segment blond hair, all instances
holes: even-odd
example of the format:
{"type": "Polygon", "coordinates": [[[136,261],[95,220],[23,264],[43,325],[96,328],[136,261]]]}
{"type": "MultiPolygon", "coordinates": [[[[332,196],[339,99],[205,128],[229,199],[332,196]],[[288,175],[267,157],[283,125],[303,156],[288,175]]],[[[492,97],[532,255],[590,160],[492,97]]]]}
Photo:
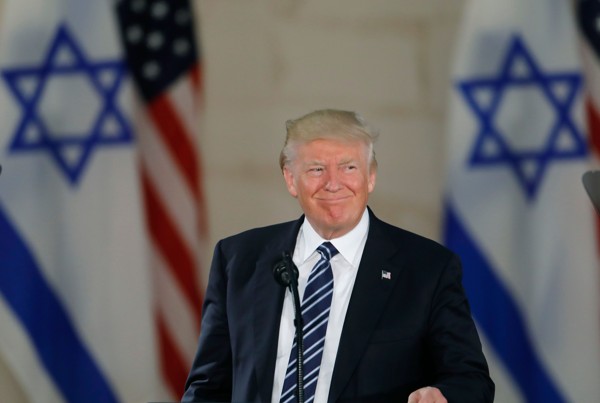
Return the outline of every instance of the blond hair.
{"type": "Polygon", "coordinates": [[[297,119],[289,120],[286,123],[286,129],[287,133],[283,148],[280,154],[279,163],[282,170],[295,159],[296,146],[303,144],[319,139],[334,139],[346,141],[360,141],[367,147],[369,164],[370,169],[376,169],[377,165],[374,149],[374,143],[378,136],[377,131],[370,126],[362,116],[355,112],[349,111],[330,109],[320,109],[307,114],[297,119]]]}

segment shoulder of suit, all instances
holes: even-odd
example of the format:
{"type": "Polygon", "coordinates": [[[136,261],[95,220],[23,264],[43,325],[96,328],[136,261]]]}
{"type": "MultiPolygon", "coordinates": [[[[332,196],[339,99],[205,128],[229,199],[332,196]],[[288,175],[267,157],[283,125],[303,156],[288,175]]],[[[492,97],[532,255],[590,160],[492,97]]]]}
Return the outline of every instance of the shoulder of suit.
{"type": "Polygon", "coordinates": [[[452,251],[445,246],[434,240],[421,235],[385,222],[375,217],[374,218],[373,222],[380,226],[385,235],[392,239],[393,242],[401,245],[403,250],[417,250],[421,251],[426,250],[431,253],[443,255],[455,255],[452,251]]]}
{"type": "Polygon", "coordinates": [[[297,226],[299,227],[299,222],[301,219],[269,225],[267,226],[254,228],[246,230],[234,235],[232,235],[221,240],[221,244],[244,244],[248,243],[253,244],[259,244],[259,243],[272,240],[280,235],[282,236],[292,230],[297,226]]]}

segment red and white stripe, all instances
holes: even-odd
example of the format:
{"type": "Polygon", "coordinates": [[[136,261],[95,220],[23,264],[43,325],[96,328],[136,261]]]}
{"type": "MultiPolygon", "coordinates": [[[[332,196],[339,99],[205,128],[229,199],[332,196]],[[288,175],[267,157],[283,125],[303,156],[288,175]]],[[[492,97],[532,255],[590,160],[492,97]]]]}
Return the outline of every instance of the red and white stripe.
{"type": "Polygon", "coordinates": [[[600,155],[600,60],[594,50],[583,35],[581,35],[581,45],[582,65],[585,78],[586,100],[586,115],[588,129],[593,150],[597,156],[600,155]]]}
{"type": "MultiPolygon", "coordinates": [[[[596,166],[600,158],[600,60],[598,56],[586,39],[585,35],[580,35],[582,63],[583,71],[585,79],[585,114],[590,150],[592,154],[592,160],[596,166]]],[[[598,253],[600,256],[600,216],[595,215],[596,219],[598,253]]]]}
{"type": "Polygon", "coordinates": [[[202,246],[206,236],[206,216],[202,180],[201,162],[198,143],[198,113],[201,90],[200,71],[197,67],[172,84],[169,89],[144,107],[137,121],[141,159],[141,181],[152,253],[150,257],[155,299],[155,314],[160,365],[165,383],[175,399],[180,399],[196,346],[199,332],[204,289],[201,276],[202,246]]]}

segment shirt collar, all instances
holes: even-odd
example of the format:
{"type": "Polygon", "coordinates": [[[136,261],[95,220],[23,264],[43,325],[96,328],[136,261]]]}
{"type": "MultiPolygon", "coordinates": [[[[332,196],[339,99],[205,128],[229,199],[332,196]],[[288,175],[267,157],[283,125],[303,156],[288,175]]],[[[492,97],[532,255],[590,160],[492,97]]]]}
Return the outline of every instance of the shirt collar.
{"type": "Polygon", "coordinates": [[[361,241],[367,236],[369,225],[369,215],[366,207],[358,224],[349,232],[341,237],[328,240],[322,238],[314,229],[305,217],[301,230],[304,241],[304,247],[302,251],[301,262],[305,261],[314,253],[318,246],[327,241],[331,242],[347,262],[351,263],[355,261],[357,250],[356,245],[360,245],[361,241]]]}

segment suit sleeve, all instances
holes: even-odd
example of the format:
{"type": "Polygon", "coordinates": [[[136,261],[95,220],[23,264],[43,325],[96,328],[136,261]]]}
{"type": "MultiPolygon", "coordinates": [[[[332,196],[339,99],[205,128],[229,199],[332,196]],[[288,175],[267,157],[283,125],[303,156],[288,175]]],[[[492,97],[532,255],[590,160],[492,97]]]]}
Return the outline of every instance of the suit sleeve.
{"type": "Polygon", "coordinates": [[[457,256],[453,255],[441,273],[434,295],[430,323],[430,343],[432,358],[435,365],[435,386],[439,388],[450,403],[455,402],[465,403],[472,402],[492,402],[494,397],[494,384],[489,376],[488,367],[482,352],[481,345],[471,314],[466,295],[462,285],[462,270],[460,262],[457,256]]]}
{"type": "Polygon", "coordinates": [[[206,402],[231,401],[232,383],[232,357],[229,336],[229,330],[226,306],[228,277],[225,268],[225,259],[222,253],[221,241],[215,247],[203,309],[203,315],[201,325],[201,334],[199,340],[197,352],[194,359],[191,370],[185,385],[185,392],[181,402],[206,402]]]}

